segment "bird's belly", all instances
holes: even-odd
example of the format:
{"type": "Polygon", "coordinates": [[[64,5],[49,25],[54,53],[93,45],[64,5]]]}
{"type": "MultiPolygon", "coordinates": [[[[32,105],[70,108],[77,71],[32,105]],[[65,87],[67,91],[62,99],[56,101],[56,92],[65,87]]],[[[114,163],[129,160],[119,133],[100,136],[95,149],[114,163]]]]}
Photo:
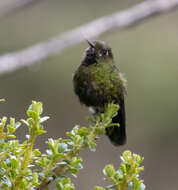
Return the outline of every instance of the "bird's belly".
{"type": "Polygon", "coordinates": [[[84,81],[80,84],[81,90],[82,93],[79,93],[78,95],[80,99],[81,102],[88,106],[95,106],[93,107],[99,106],[103,106],[107,103],[112,102],[117,102],[119,93],[118,85],[114,84],[109,78],[107,81],[103,81],[103,79],[97,79],[99,80],[94,80],[84,81]]]}

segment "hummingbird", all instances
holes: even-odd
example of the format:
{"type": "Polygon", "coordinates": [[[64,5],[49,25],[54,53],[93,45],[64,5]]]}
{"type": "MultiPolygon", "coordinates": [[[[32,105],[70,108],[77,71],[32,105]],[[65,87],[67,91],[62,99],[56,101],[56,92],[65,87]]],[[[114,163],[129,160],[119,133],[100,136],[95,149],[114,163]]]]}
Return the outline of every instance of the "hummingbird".
{"type": "Polygon", "coordinates": [[[79,97],[79,101],[83,104],[87,106],[92,108],[96,113],[102,113],[104,110],[104,106],[109,103],[113,103],[119,105],[119,109],[116,116],[113,117],[112,120],[113,123],[119,123],[120,125],[110,127],[106,128],[106,134],[109,138],[112,144],[116,146],[125,144],[126,140],[126,126],[125,109],[125,105],[124,100],[126,93],[126,80],[123,75],[115,64],[113,55],[112,51],[110,47],[106,42],[100,41],[88,41],[89,47],[85,50],[84,57],[81,62],[81,63],[75,72],[73,78],[73,82],[75,94],[79,97]]]}

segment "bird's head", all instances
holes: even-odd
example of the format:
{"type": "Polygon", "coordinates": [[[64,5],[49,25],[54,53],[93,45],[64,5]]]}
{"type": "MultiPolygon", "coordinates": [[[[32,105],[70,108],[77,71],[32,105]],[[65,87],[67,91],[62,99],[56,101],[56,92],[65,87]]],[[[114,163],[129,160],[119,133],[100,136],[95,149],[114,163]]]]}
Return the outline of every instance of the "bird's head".
{"type": "Polygon", "coordinates": [[[87,41],[89,45],[89,46],[86,50],[85,54],[84,63],[88,65],[100,62],[103,63],[101,62],[106,62],[114,59],[113,58],[113,57],[111,49],[105,42],[101,41],[96,41],[92,42],[87,40],[87,41]]]}

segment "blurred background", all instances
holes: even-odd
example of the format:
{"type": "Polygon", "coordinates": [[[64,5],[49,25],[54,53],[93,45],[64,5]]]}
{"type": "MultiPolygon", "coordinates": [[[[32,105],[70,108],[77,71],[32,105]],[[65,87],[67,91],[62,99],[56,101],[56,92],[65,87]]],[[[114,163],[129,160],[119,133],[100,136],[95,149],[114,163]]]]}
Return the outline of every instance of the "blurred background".
{"type": "MultiPolygon", "coordinates": [[[[127,131],[128,141],[126,145],[121,147],[114,147],[105,136],[99,142],[95,153],[86,150],[82,152],[84,169],[79,172],[78,178],[73,180],[77,189],[82,190],[88,190],[93,189],[94,185],[101,185],[105,184],[102,171],[105,165],[111,163],[118,167],[120,163],[120,156],[123,151],[128,149],[145,157],[144,162],[145,170],[142,174],[148,189],[177,189],[178,185],[177,175],[178,165],[178,87],[177,83],[178,79],[178,11],[177,11],[148,20],[139,25],[117,33],[106,35],[99,39],[108,42],[112,48],[117,65],[128,79],[128,94],[126,100],[127,124],[127,131]]],[[[46,124],[46,129],[48,133],[39,137],[36,146],[44,152],[46,147],[45,141],[49,138],[65,137],[65,132],[72,129],[75,124],[87,125],[86,117],[90,115],[86,107],[81,106],[73,91],[72,80],[72,74],[80,63],[84,51],[87,46],[86,42],[66,50],[58,56],[50,57],[41,64],[6,75],[0,77],[0,97],[7,99],[6,103],[0,104],[0,117],[5,115],[16,117],[18,121],[25,116],[25,111],[32,100],[42,101],[44,105],[44,115],[50,116],[50,120],[46,124]]],[[[128,8],[142,1],[143,0],[102,0],[92,1],[77,0],[73,1],[55,0],[41,0],[25,8],[0,19],[0,54],[20,50],[33,44],[47,39],[104,15],[110,14],[116,11],[128,8]]],[[[23,140],[25,135],[26,130],[22,128],[18,131],[17,136],[23,140]]],[[[14,0],[1,0],[0,7],[7,3],[12,3],[14,0]]]]}

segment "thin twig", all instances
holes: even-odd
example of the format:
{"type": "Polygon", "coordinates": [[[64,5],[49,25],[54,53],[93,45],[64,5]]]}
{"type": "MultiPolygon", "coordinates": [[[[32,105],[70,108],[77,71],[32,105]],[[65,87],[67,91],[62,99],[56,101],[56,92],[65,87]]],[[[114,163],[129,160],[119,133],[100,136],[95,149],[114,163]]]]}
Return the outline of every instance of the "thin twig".
{"type": "Polygon", "coordinates": [[[63,50],[67,48],[75,45],[87,39],[100,37],[99,36],[111,31],[117,30],[117,31],[137,24],[144,20],[156,15],[162,14],[167,12],[173,9],[178,7],[178,0],[148,0],[146,1],[126,10],[119,12],[117,12],[111,15],[102,17],[87,24],[81,26],[63,34],[55,37],[46,41],[38,43],[32,46],[16,52],[10,53],[5,54],[0,56],[0,74],[3,74],[15,71],[21,68],[30,66],[35,64],[41,61],[50,56],[59,55],[63,50]]]}

